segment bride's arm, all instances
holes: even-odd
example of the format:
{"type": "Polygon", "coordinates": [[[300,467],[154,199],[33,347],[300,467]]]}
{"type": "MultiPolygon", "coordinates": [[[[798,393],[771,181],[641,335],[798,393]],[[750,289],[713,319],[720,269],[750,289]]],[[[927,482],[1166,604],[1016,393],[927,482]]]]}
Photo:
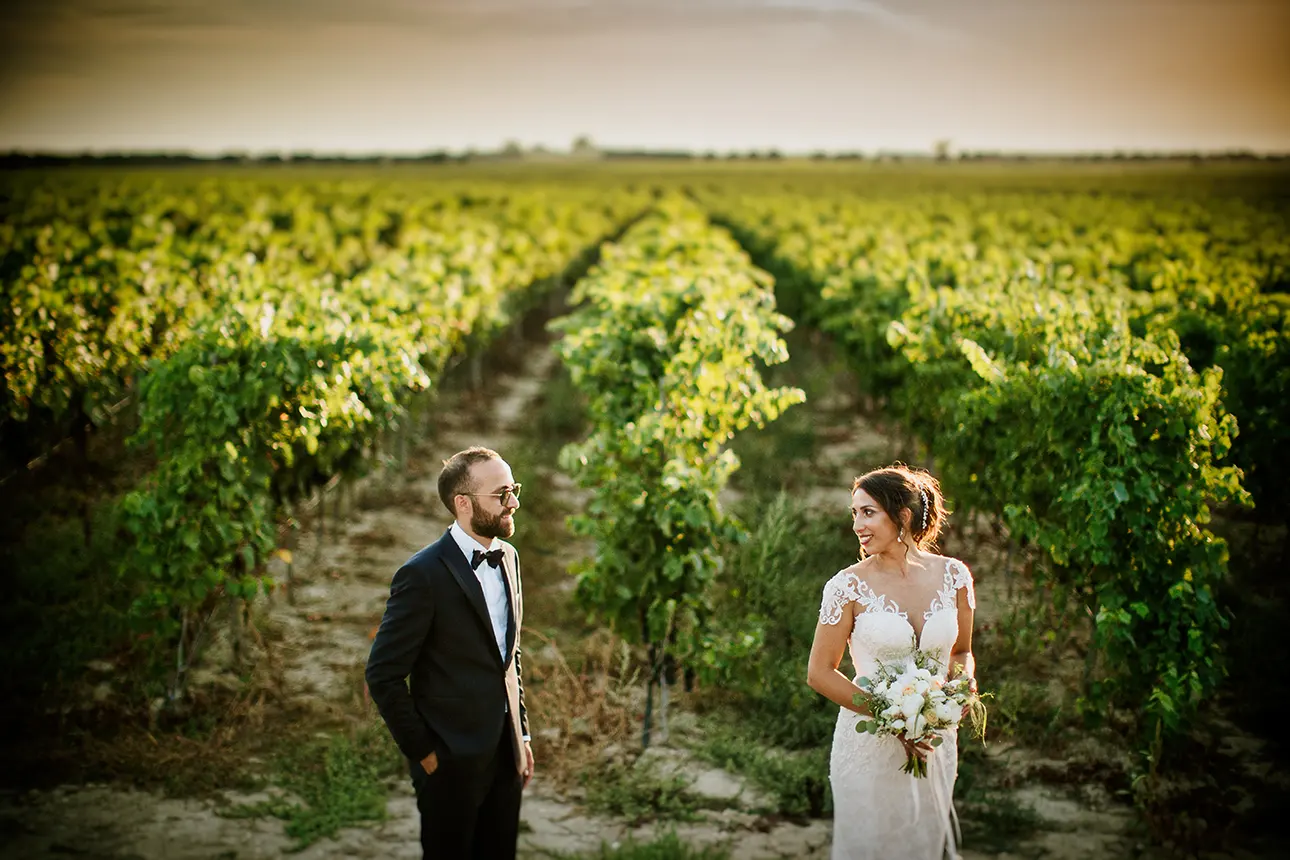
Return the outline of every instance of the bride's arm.
{"type": "Polygon", "coordinates": [[[837,623],[818,622],[808,663],[807,684],[814,690],[840,706],[864,715],[870,715],[868,708],[854,704],[853,695],[864,692],[838,670],[854,620],[855,603],[848,603],[842,610],[841,617],[837,623]]]}
{"type": "Polygon", "coordinates": [[[972,651],[972,637],[973,631],[975,599],[968,600],[960,596],[958,600],[958,624],[959,634],[950,657],[947,678],[965,677],[974,679],[976,674],[975,660],[972,651]]]}

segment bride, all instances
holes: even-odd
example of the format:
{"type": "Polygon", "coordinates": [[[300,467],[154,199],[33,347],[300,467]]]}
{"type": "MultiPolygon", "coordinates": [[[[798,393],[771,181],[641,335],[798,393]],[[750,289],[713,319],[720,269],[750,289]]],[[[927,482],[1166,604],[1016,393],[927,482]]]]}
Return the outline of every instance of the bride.
{"type": "Polygon", "coordinates": [[[909,665],[917,647],[932,656],[942,668],[941,678],[976,675],[971,646],[975,601],[973,581],[966,564],[931,552],[947,516],[939,484],[930,474],[899,465],[867,473],[853,482],[851,513],[863,560],[835,574],[824,587],[819,619],[809,660],[808,685],[841,707],[835,730],[830,761],[830,779],[834,806],[833,859],[932,860],[956,856],[952,822],[952,792],[957,773],[957,735],[946,731],[939,747],[857,732],[856,723],[869,709],[852,701],[860,689],[837,669],[848,644],[858,678],[876,670],[879,663],[909,665]],[[910,752],[927,761],[927,778],[918,779],[901,771],[910,752]]]}

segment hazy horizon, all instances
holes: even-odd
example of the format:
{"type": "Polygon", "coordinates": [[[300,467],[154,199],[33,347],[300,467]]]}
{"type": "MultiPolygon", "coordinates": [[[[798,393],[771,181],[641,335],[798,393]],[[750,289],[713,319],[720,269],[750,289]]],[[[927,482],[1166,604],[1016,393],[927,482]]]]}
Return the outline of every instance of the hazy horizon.
{"type": "Polygon", "coordinates": [[[1085,0],[875,1],[867,0],[366,0],[229,0],[217,6],[190,0],[17,0],[0,35],[0,151],[232,154],[401,155],[498,149],[509,141],[563,152],[581,134],[603,148],[732,152],[930,152],[937,140],[948,140],[956,151],[1069,154],[1124,152],[1290,152],[1290,4],[1279,0],[1085,0]]]}

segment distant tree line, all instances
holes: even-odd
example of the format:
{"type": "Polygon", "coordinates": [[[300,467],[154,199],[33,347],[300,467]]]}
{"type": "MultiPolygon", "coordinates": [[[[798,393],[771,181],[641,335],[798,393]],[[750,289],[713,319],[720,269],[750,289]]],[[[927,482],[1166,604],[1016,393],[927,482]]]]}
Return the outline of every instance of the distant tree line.
{"type": "MultiPolygon", "coordinates": [[[[87,165],[170,166],[207,164],[247,165],[324,164],[437,164],[485,161],[537,159],[548,160],[564,158],[614,160],[639,159],[725,161],[735,160],[776,161],[787,157],[776,148],[724,152],[637,148],[596,148],[584,136],[567,155],[539,146],[527,149],[512,141],[496,151],[470,150],[460,153],[433,151],[417,154],[353,155],[300,153],[268,154],[231,153],[218,155],[166,152],[52,153],[15,151],[0,154],[0,170],[87,165]]],[[[805,157],[818,162],[875,161],[1046,162],[1133,162],[1158,161],[1225,162],[1290,162],[1290,153],[1262,154],[1240,149],[1217,152],[1152,152],[1122,151],[1056,154],[995,151],[963,151],[950,155],[946,146],[938,146],[934,153],[910,151],[814,151],[805,157]]]]}
{"type": "Polygon", "coordinates": [[[1158,152],[1144,151],[1078,152],[1063,154],[1016,153],[996,151],[965,151],[954,156],[961,161],[1042,161],[1055,160],[1083,162],[1191,161],[1216,162],[1281,162],[1290,160],[1290,153],[1260,154],[1249,150],[1236,149],[1227,151],[1205,152],[1169,151],[1158,152]]]}
{"type": "Polygon", "coordinates": [[[419,163],[442,163],[471,160],[475,154],[454,154],[442,151],[411,155],[319,155],[310,153],[272,154],[257,155],[238,153],[205,156],[188,153],[152,152],[71,153],[11,152],[0,154],[0,168],[24,168],[87,165],[124,165],[147,166],[215,164],[346,164],[419,163]]]}

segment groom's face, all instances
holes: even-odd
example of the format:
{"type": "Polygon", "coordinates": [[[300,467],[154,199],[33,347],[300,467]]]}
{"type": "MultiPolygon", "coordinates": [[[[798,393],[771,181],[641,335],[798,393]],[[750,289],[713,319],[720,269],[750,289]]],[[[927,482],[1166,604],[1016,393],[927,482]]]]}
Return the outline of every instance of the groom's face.
{"type": "Polygon", "coordinates": [[[509,464],[499,459],[491,459],[476,464],[472,467],[471,476],[475,495],[471,495],[472,510],[470,520],[471,530],[482,538],[509,538],[515,533],[514,513],[520,504],[518,498],[512,495],[507,497],[504,504],[499,495],[515,483],[509,464]]]}

